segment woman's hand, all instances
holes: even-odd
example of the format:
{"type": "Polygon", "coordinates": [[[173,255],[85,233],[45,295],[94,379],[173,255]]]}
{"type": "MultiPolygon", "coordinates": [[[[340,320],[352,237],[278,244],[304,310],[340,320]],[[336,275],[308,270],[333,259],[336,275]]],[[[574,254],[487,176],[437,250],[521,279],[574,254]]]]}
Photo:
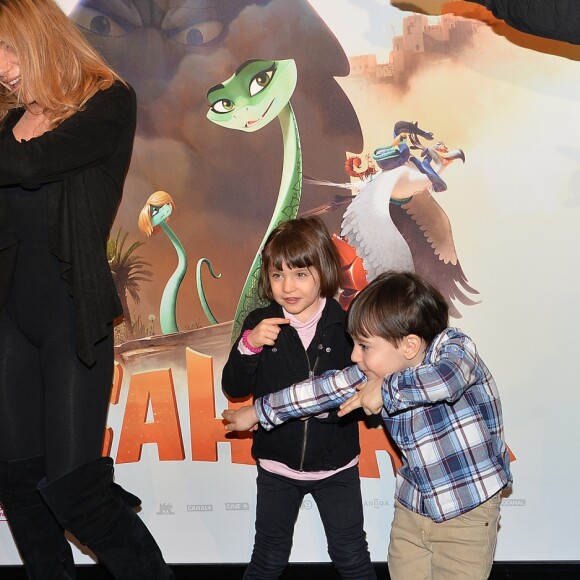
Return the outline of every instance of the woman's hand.
{"type": "Polygon", "coordinates": [[[255,431],[258,426],[258,418],[253,405],[248,405],[235,410],[225,410],[222,412],[222,416],[227,423],[224,428],[228,431],[255,431]]]}

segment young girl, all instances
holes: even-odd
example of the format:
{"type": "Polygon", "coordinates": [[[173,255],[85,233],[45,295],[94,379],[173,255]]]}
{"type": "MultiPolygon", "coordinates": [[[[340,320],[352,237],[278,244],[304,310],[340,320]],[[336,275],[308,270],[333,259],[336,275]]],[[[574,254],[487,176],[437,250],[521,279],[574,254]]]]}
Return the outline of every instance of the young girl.
{"type": "MultiPolygon", "coordinates": [[[[271,304],[251,312],[244,322],[241,335],[234,344],[222,374],[222,387],[228,397],[241,398],[253,394],[254,398],[278,391],[298,381],[330,369],[343,368],[349,364],[352,345],[346,333],[344,312],[333,297],[338,290],[340,275],[339,259],[326,227],[318,216],[282,222],[269,236],[262,252],[260,292],[271,304]]],[[[258,466],[255,544],[251,560],[243,579],[276,579],[281,575],[289,559],[295,522],[304,496],[310,493],[317,504],[327,538],[329,554],[342,579],[376,579],[368,550],[363,524],[363,514],[358,467],[359,441],[357,420],[339,419],[335,412],[290,422],[269,432],[260,426],[254,434],[252,452],[258,466]]]]}

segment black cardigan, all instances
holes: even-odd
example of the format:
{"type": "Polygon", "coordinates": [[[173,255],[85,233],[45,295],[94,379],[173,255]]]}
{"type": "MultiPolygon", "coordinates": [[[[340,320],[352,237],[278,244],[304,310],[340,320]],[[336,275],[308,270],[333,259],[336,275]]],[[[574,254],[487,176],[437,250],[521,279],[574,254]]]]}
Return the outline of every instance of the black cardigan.
{"type": "Polygon", "coordinates": [[[76,345],[78,357],[89,366],[95,363],[94,344],[106,336],[113,320],[122,313],[107,259],[106,244],[115,214],[121,199],[123,186],[130,162],[136,125],[136,98],[132,88],[117,81],[111,88],[96,93],[86,104],[84,110],[77,112],[54,129],[28,141],[18,142],[11,131],[25,111],[21,109],[9,113],[0,131],[0,266],[3,271],[0,277],[0,308],[4,307],[12,282],[11,275],[17,256],[18,239],[7,231],[9,220],[2,198],[2,188],[19,186],[26,190],[33,190],[46,183],[60,182],[61,186],[57,194],[50,196],[48,214],[50,251],[62,262],[61,276],[69,282],[75,306],[76,345]]]}
{"type": "MultiPolygon", "coordinates": [[[[352,344],[345,330],[345,313],[334,299],[328,299],[311,343],[305,352],[296,330],[288,325],[282,325],[274,347],[265,346],[261,353],[253,355],[243,355],[238,350],[239,337],[234,344],[222,374],[222,387],[226,395],[232,398],[241,398],[253,394],[254,398],[280,390],[308,377],[310,372],[319,374],[327,370],[343,368],[351,363],[352,344]]],[[[313,471],[333,470],[346,465],[360,452],[357,419],[361,416],[355,413],[339,419],[334,411],[328,418],[322,419],[314,417],[307,420],[292,420],[270,431],[259,428],[254,432],[252,451],[254,457],[279,461],[296,470],[313,471]]],[[[282,307],[272,302],[268,307],[255,310],[244,321],[242,331],[253,328],[264,318],[283,318],[282,307]]]]}

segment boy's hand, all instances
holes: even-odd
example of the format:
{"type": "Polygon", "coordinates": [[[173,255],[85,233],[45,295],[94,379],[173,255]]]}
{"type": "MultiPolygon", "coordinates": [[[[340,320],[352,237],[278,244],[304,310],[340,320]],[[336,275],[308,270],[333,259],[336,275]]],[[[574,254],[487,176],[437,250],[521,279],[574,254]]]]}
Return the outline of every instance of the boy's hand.
{"type": "Polygon", "coordinates": [[[341,405],[337,416],[343,416],[358,408],[362,408],[366,415],[375,415],[380,413],[383,407],[382,390],[383,378],[372,378],[361,384],[357,389],[359,392],[341,405]]]}
{"type": "Polygon", "coordinates": [[[289,324],[289,320],[284,318],[271,318],[262,320],[248,335],[247,340],[255,349],[266,345],[270,346],[274,345],[280,331],[280,325],[289,324]]]}
{"type": "Polygon", "coordinates": [[[258,419],[253,405],[247,405],[249,406],[244,406],[236,410],[225,410],[222,412],[222,416],[227,423],[224,428],[228,431],[255,431],[258,427],[258,419]]]}

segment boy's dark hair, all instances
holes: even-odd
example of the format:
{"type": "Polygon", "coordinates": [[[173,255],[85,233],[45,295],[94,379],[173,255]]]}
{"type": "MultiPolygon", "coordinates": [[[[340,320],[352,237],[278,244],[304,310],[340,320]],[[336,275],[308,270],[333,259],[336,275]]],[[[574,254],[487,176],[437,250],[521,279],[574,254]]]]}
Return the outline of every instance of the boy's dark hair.
{"type": "Polygon", "coordinates": [[[410,272],[389,271],[381,274],[362,290],[352,303],[348,317],[348,331],[351,336],[359,338],[367,338],[371,336],[378,336],[397,346],[404,337],[411,334],[417,335],[428,344],[448,326],[448,304],[437,289],[418,275],[410,272]]]}
{"type": "Polygon", "coordinates": [[[278,225],[269,235],[262,251],[262,265],[260,273],[259,287],[260,297],[273,301],[273,297],[269,277],[270,269],[281,270],[284,262],[288,268],[315,268],[320,278],[320,297],[333,297],[338,291],[340,283],[341,271],[340,260],[337,250],[323,221],[317,215],[285,221],[278,225]]]}

